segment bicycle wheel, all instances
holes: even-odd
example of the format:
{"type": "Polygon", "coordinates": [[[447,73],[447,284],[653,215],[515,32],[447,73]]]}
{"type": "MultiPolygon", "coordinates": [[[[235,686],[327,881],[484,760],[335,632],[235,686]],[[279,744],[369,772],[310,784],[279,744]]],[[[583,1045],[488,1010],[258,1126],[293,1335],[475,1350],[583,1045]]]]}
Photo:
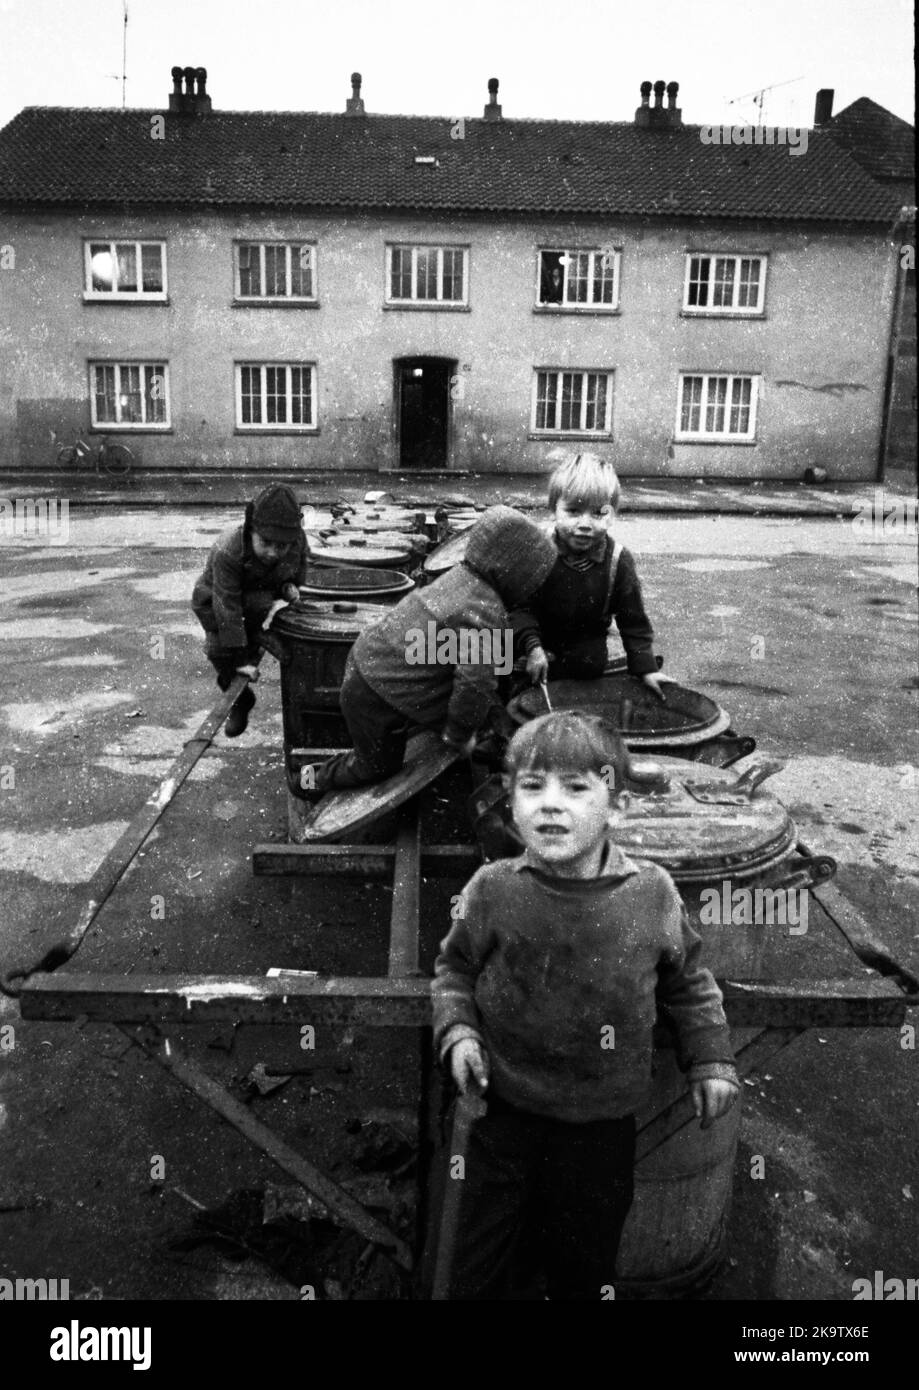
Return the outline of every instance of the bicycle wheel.
{"type": "Polygon", "coordinates": [[[107,473],[111,475],[126,475],[130,470],[133,456],[130,450],[124,445],[115,443],[103,445],[100,454],[101,461],[107,473]]]}
{"type": "Polygon", "coordinates": [[[75,445],[64,445],[58,449],[56,457],[56,463],[59,468],[68,468],[72,467],[76,464],[78,456],[78,452],[75,445]]]}

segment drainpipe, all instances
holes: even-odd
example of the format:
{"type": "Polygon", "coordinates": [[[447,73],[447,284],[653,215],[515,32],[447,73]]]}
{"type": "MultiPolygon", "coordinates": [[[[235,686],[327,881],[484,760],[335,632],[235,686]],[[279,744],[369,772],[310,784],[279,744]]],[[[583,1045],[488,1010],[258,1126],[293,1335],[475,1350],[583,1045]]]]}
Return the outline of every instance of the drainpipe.
{"type": "MultiPolygon", "coordinates": [[[[883,483],[886,470],[898,345],[902,328],[902,318],[907,270],[897,260],[894,299],[892,308],[889,334],[882,420],[878,453],[876,482],[883,483]]],[[[914,235],[916,208],[908,205],[903,205],[890,231],[894,244],[894,255],[899,258],[902,231],[911,230],[914,235]]]]}

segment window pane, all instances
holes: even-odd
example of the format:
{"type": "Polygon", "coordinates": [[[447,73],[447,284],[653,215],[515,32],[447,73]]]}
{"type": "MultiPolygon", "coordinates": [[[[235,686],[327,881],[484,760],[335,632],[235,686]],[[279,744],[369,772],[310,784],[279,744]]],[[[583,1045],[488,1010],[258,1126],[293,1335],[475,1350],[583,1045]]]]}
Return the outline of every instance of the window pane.
{"type": "Polygon", "coordinates": [[[760,273],[760,262],[758,258],[742,258],[738,299],[738,307],[758,308],[760,273]]]}
{"type": "Polygon", "coordinates": [[[308,367],[291,367],[291,419],[293,424],[312,425],[312,370],[308,367]]]}
{"type": "Polygon", "coordinates": [[[392,261],[391,278],[391,299],[411,299],[411,247],[393,247],[391,254],[392,261]]]}
{"type": "Polygon", "coordinates": [[[732,307],[733,303],[735,272],[736,264],[734,258],[716,258],[716,271],[712,302],[714,307],[732,307]]]}
{"type": "Polygon", "coordinates": [[[146,423],[165,423],[165,370],[162,364],[144,366],[144,399],[145,419],[146,423]]]}
{"type": "Polygon", "coordinates": [[[91,288],[95,292],[112,292],[114,285],[114,259],[112,253],[112,249],[108,243],[90,243],[91,288]]]}
{"type": "Polygon", "coordinates": [[[696,376],[683,377],[680,430],[684,433],[695,433],[699,431],[703,378],[696,376]]]}
{"type": "Polygon", "coordinates": [[[613,304],[615,254],[611,252],[597,252],[593,254],[593,271],[592,302],[602,304],[613,304]]]}
{"type": "Polygon", "coordinates": [[[121,423],[143,423],[143,406],[141,388],[141,369],[137,364],[120,364],[120,377],[118,399],[118,418],[121,423]]]}
{"type": "Polygon", "coordinates": [[[240,295],[247,297],[261,295],[260,257],[258,244],[241,244],[238,248],[239,261],[240,295]]]}
{"type": "Polygon", "coordinates": [[[120,292],[137,292],[137,264],[136,247],[132,242],[128,244],[118,244],[116,248],[117,288],[120,292]]]}
{"type": "Polygon", "coordinates": [[[551,429],[555,428],[557,397],[557,373],[539,372],[537,380],[537,402],[536,429],[551,429]]]}
{"type": "Polygon", "coordinates": [[[269,297],[286,297],[286,258],[287,248],[282,245],[266,245],[264,249],[265,253],[265,295],[269,297]]]}
{"type": "Polygon", "coordinates": [[[97,365],[94,372],[95,418],[98,423],[115,423],[117,418],[116,412],[115,370],[113,365],[97,365]]]}
{"type": "MultiPolygon", "coordinates": [[[[709,300],[709,292],[710,258],[691,257],[690,262],[690,270],[687,303],[688,307],[707,307],[709,300]]],[[[695,380],[693,377],[686,380],[695,380]]]]}
{"type": "Polygon", "coordinates": [[[463,301],[463,251],[459,249],[445,248],[443,252],[443,300],[448,301],[463,301]]]}
{"type": "Polygon", "coordinates": [[[727,395],[727,377],[708,377],[708,392],[706,406],[706,416],[705,433],[723,433],[725,428],[724,420],[727,395]]]}
{"type": "Polygon", "coordinates": [[[241,370],[241,390],[242,424],[254,424],[261,423],[262,418],[261,409],[261,368],[243,366],[241,370]]]}
{"type": "Polygon", "coordinates": [[[418,299],[433,300],[437,298],[437,252],[435,248],[417,248],[416,294],[418,299]]]}
{"type": "Polygon", "coordinates": [[[293,245],[291,249],[291,295],[309,298],[313,297],[313,248],[309,245],[293,245]]]}
{"type": "Polygon", "coordinates": [[[729,422],[729,432],[733,434],[748,434],[749,430],[752,383],[749,378],[734,379],[732,384],[731,403],[729,422]]]}
{"type": "Polygon", "coordinates": [[[266,367],[266,422],[270,424],[287,423],[287,396],[286,392],[287,372],[287,367],[266,367]]]}
{"type": "Polygon", "coordinates": [[[540,295],[539,302],[545,304],[561,304],[563,289],[563,268],[561,264],[561,253],[554,251],[540,253],[540,295]]]}
{"type": "Polygon", "coordinates": [[[565,300],[570,303],[588,303],[590,252],[568,252],[567,259],[567,272],[565,300]]]}
{"type": "Polygon", "coordinates": [[[587,377],[587,391],[584,424],[584,429],[599,431],[605,429],[606,417],[606,404],[607,378],[605,374],[589,373],[587,377]]]}
{"type": "Polygon", "coordinates": [[[162,292],[163,288],[162,259],[162,249],[160,245],[154,244],[143,244],[141,248],[142,288],[146,293],[162,292]]]}
{"type": "Polygon", "coordinates": [[[581,373],[574,373],[564,372],[562,376],[562,388],[561,417],[559,427],[562,431],[576,431],[581,429],[581,407],[583,387],[583,378],[581,373]]]}

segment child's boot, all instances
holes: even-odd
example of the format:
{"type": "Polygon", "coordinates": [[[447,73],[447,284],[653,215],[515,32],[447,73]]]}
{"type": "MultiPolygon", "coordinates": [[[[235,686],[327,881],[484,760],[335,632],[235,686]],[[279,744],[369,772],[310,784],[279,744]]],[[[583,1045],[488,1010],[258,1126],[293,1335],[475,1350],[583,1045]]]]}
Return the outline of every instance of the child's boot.
{"type": "Polygon", "coordinates": [[[239,736],[247,729],[249,713],[255,704],[256,698],[250,686],[246,686],[232,707],[223,730],[228,738],[234,738],[239,736]]]}

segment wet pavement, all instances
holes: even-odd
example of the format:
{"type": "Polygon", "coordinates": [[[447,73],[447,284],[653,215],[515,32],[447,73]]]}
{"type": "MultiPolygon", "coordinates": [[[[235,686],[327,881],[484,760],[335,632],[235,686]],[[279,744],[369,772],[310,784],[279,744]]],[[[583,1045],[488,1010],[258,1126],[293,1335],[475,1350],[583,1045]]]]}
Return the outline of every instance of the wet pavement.
{"type": "MultiPolygon", "coordinates": [[[[915,520],[897,530],[852,525],[855,512],[837,495],[830,515],[666,514],[672,507],[625,515],[620,535],[635,553],[667,673],[717,699],[763,754],[787,760],[769,787],[786,802],[808,846],[838,858],[838,884],[914,973],[919,967],[919,767],[915,520]]],[[[86,881],[211,707],[215,692],[187,598],[211,541],[238,513],[236,505],[95,507],[85,495],[58,537],[0,536],[0,806],[0,959],[38,954],[76,918],[86,881]]],[[[0,1266],[7,1277],[68,1277],[73,1298],[297,1298],[296,1287],[248,1251],[182,1246],[197,1209],[280,1181],[278,1170],[159,1070],[115,1028],[20,1022],[15,1004],[0,995],[0,1038],[16,1042],[0,1061],[0,1266]]],[[[708,1297],[850,1300],[855,1278],[918,1276],[919,1055],[896,1030],[811,1030],[747,1084],[726,1264],[708,1297]]],[[[383,887],[253,878],[249,858],[256,843],[286,836],[279,687],[275,662],[266,657],[251,728],[232,743],[218,735],[91,929],[74,968],[119,974],[182,970],[262,973],[272,965],[342,974],[385,973],[389,892],[383,887]]],[[[345,1181],[354,1178],[351,1122],[377,1112],[410,1131],[418,1055],[411,1035],[337,1035],[315,1067],[283,1028],[264,1041],[245,1029],[202,1053],[209,1071],[240,1088],[255,1058],[271,1053],[293,1081],[250,1102],[253,1111],[345,1181]]],[[[810,973],[846,963],[840,950],[816,937],[796,942],[789,969],[810,973]]],[[[433,885],[423,929],[426,967],[449,918],[449,885],[433,885]]],[[[336,482],[336,495],[361,496],[363,480],[353,489],[336,482]]]]}

